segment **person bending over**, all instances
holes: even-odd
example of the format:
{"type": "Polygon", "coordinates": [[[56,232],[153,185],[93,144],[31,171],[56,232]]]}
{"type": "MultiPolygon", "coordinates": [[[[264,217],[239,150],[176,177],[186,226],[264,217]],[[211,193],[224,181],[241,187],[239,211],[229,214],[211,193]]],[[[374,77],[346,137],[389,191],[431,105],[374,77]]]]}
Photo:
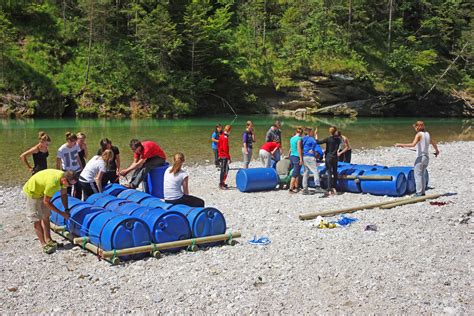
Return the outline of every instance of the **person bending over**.
{"type": "Polygon", "coordinates": [[[260,149],[259,154],[260,159],[262,163],[265,168],[271,168],[272,162],[272,158],[274,158],[277,154],[276,152],[278,151],[278,155],[280,158],[279,150],[280,152],[280,144],[276,142],[265,142],[260,149]]]}
{"type": "Polygon", "coordinates": [[[100,149],[98,150],[97,155],[101,156],[105,150],[112,150],[113,154],[113,159],[110,161],[106,172],[102,178],[102,186],[105,187],[109,183],[119,183],[120,157],[120,152],[117,146],[112,145],[112,141],[106,137],[100,141],[100,149]]]}
{"type": "Polygon", "coordinates": [[[182,204],[187,205],[193,207],[204,207],[204,201],[196,196],[189,195],[188,176],[187,172],[182,169],[182,167],[185,161],[184,153],[176,153],[173,158],[173,165],[166,170],[164,176],[164,196],[165,202],[172,204],[182,204]]]}
{"type": "Polygon", "coordinates": [[[50,254],[56,251],[57,247],[57,243],[51,238],[50,229],[50,223],[49,219],[51,210],[63,216],[66,221],[69,217],[68,201],[67,192],[67,187],[74,185],[77,181],[77,174],[71,171],[65,172],[61,170],[51,169],[45,169],[34,174],[25,184],[23,188],[23,193],[26,197],[26,208],[28,213],[27,218],[33,223],[36,234],[45,253],[50,254]],[[51,196],[61,189],[61,198],[65,212],[60,211],[51,201],[51,196]]]}
{"type": "Polygon", "coordinates": [[[80,184],[83,191],[83,199],[85,200],[91,195],[95,193],[103,192],[102,182],[103,184],[103,177],[110,163],[113,159],[114,155],[112,151],[108,149],[103,152],[101,156],[97,155],[91,158],[87,163],[85,167],[81,173],[79,177],[80,184]]]}
{"type": "Polygon", "coordinates": [[[415,196],[425,196],[426,185],[425,172],[428,166],[429,160],[429,145],[431,144],[435,150],[434,156],[437,157],[439,154],[437,143],[431,138],[429,133],[425,130],[425,126],[423,121],[417,121],[413,126],[416,132],[415,138],[412,143],[404,144],[397,143],[395,146],[398,147],[408,148],[416,146],[416,158],[414,166],[414,174],[415,180],[416,192],[415,196]]]}
{"type": "MultiPolygon", "coordinates": [[[[129,167],[120,171],[120,175],[125,176],[130,172],[134,171],[131,181],[127,186],[136,189],[149,173],[149,171],[157,167],[162,166],[166,163],[166,156],[162,149],[154,141],[145,141],[141,142],[137,139],[132,139],[130,142],[130,147],[134,154],[134,161],[129,167]]],[[[145,191],[148,191],[146,180],[144,183],[145,191]]]]}

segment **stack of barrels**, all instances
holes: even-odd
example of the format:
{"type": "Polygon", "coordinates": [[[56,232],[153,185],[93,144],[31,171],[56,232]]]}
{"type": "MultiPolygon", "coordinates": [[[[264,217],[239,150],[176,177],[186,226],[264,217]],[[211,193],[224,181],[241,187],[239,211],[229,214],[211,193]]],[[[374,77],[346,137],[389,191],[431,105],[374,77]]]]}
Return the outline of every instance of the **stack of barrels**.
{"type": "MultiPolygon", "coordinates": [[[[68,196],[68,205],[70,209],[70,219],[66,222],[63,217],[53,212],[50,219],[55,225],[64,226],[74,235],[81,237],[89,237],[89,242],[104,250],[122,249],[148,245],[152,243],[159,243],[224,234],[226,229],[226,223],[223,214],[217,209],[210,207],[191,207],[184,205],[174,205],[166,203],[147,193],[127,188],[118,184],[111,184],[106,187],[103,193],[93,194],[84,202],[72,197],[68,196]]],[[[59,192],[52,197],[52,202],[58,209],[63,210],[63,206],[59,192]]],[[[121,258],[123,260],[138,259],[144,255],[134,255],[121,258]]],[[[214,242],[205,246],[214,246],[214,242]]]]}

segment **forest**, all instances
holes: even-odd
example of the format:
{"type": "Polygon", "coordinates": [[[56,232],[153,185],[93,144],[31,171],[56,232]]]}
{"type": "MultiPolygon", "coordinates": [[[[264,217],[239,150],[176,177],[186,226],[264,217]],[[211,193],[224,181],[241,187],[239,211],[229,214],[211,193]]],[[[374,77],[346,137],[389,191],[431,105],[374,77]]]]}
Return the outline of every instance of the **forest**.
{"type": "Polygon", "coordinates": [[[309,74],[322,75],[340,74],[350,76],[367,85],[381,95],[425,94],[432,93],[472,95],[474,84],[472,61],[473,53],[473,2],[466,0],[162,0],[0,0],[0,103],[30,116],[59,116],[63,115],[145,117],[199,115],[228,111],[223,104],[229,103],[240,113],[261,113],[266,111],[260,96],[262,91],[277,91],[295,85],[296,79],[309,74]]]}

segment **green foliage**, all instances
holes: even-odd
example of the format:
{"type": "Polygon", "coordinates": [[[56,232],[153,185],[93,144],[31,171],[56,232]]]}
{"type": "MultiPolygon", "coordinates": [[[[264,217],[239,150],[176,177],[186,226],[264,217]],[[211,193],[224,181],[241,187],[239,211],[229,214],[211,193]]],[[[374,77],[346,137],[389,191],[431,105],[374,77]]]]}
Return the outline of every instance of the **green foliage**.
{"type": "Polygon", "coordinates": [[[378,91],[422,94],[436,82],[439,90],[463,89],[473,92],[472,54],[473,26],[471,4],[465,0],[419,0],[393,1],[391,43],[388,43],[389,3],[372,0],[335,1],[317,0],[241,0],[162,0],[68,0],[42,1],[24,0],[21,4],[16,1],[0,2],[0,91],[19,94],[28,100],[28,107],[38,115],[57,115],[66,112],[84,116],[118,115],[127,116],[192,115],[222,111],[222,97],[239,111],[262,112],[256,92],[259,88],[272,87],[278,89],[295,85],[297,78],[311,74],[346,74],[369,83],[378,91]],[[450,70],[441,80],[437,80],[450,64],[450,70]],[[466,43],[472,43],[465,50],[460,49],[466,43]],[[352,16],[348,16],[350,2],[352,6],[352,16]],[[451,65],[453,59],[459,55],[457,62],[451,65]]]}

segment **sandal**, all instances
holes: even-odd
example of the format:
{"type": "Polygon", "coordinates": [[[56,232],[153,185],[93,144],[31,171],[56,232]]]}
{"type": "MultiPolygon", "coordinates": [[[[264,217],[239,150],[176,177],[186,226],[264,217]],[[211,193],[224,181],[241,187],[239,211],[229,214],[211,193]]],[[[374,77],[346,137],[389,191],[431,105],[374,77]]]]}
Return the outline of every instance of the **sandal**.
{"type": "Polygon", "coordinates": [[[57,248],[48,243],[49,244],[44,245],[43,248],[43,252],[47,254],[51,254],[55,252],[57,248]]]}

